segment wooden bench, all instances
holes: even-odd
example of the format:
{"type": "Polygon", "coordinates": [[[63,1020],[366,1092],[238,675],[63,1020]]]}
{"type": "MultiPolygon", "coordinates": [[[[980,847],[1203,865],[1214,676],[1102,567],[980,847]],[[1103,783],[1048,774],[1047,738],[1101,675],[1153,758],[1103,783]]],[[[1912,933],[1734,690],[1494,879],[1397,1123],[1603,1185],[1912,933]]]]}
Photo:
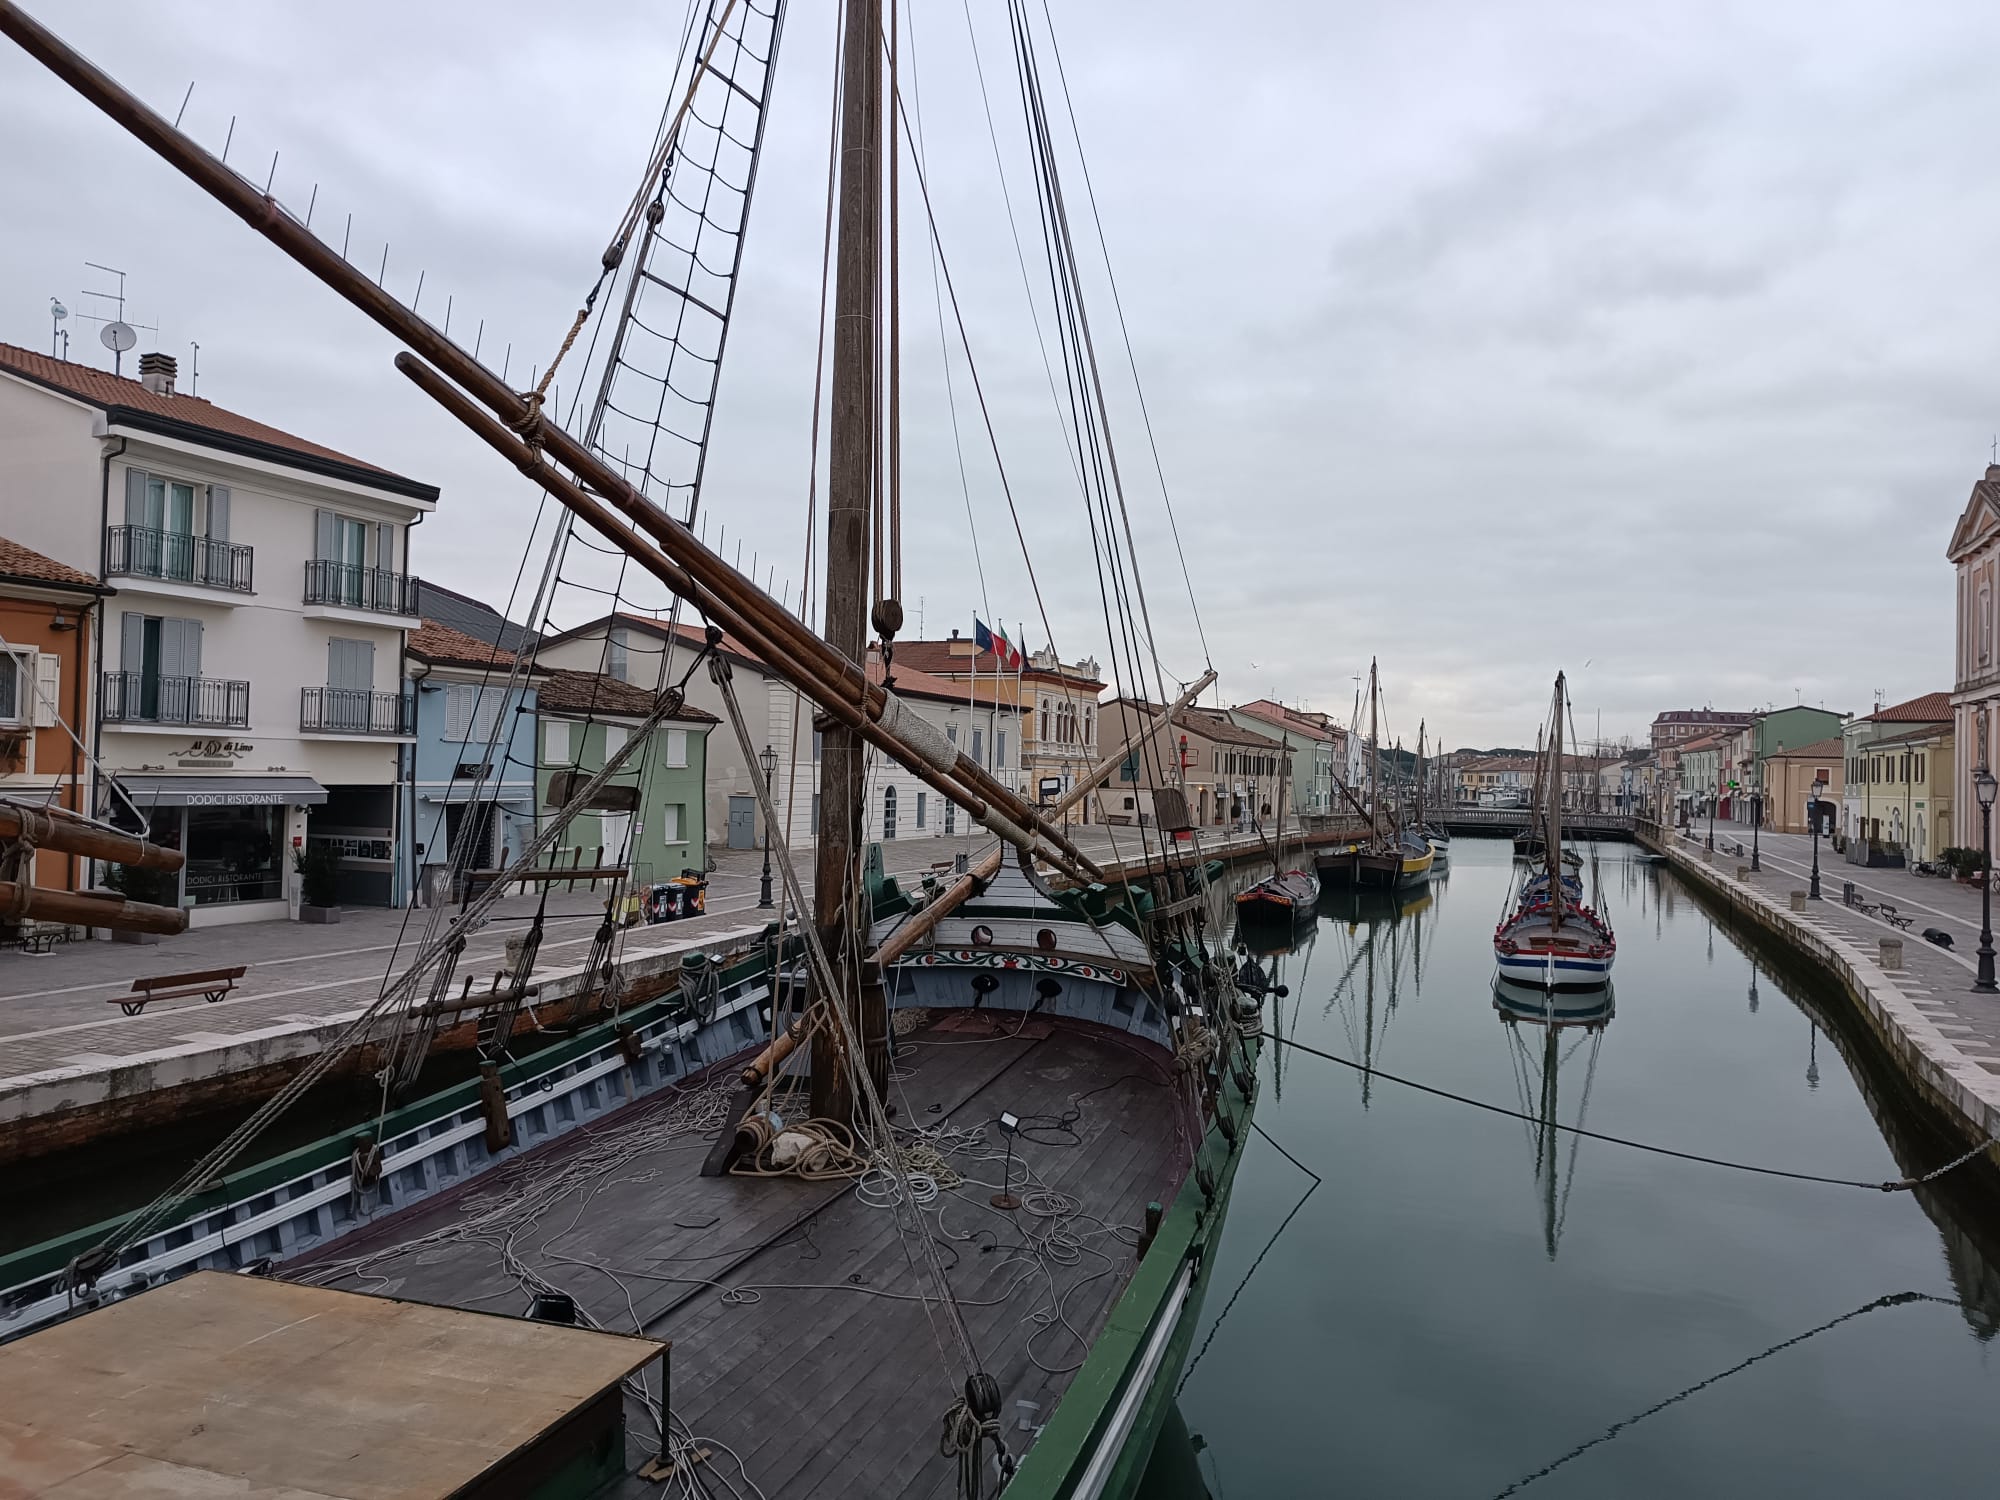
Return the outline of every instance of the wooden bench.
{"type": "Polygon", "coordinates": [[[70,941],[70,928],[65,924],[29,920],[18,927],[18,944],[23,951],[32,954],[46,954],[51,952],[55,944],[70,941]]]}
{"type": "Polygon", "coordinates": [[[1893,926],[1903,930],[1908,930],[1913,926],[1914,918],[1900,915],[1897,908],[1892,904],[1884,902],[1877,909],[1878,914],[1893,926]]]}
{"type": "Polygon", "coordinates": [[[148,1002],[199,995],[208,1003],[215,1003],[234,990],[237,981],[245,974],[247,965],[235,967],[135,979],[129,996],[113,997],[109,1003],[117,1003],[126,1016],[139,1016],[148,1002]]]}

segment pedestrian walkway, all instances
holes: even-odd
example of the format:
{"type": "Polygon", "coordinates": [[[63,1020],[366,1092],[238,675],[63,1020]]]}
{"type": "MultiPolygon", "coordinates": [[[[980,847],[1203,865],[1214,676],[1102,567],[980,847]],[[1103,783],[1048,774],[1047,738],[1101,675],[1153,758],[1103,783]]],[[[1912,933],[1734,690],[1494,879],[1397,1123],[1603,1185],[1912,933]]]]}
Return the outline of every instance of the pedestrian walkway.
{"type": "Polygon", "coordinates": [[[1737,830],[1718,824],[1713,854],[1706,849],[1707,828],[1674,834],[1667,850],[1676,867],[1823,959],[1842,977],[1893,1057],[1932,1100],[1955,1115],[1975,1139],[2000,1134],[2000,995],[1974,991],[1981,893],[1946,879],[1921,878],[1903,871],[1828,864],[1828,845],[1820,843],[1821,901],[1806,900],[1803,912],[1792,910],[1791,893],[1809,890],[1812,852],[1807,836],[1759,834],[1757,872],[1748,872],[1749,853],[1736,854],[1737,830]],[[1859,899],[1879,909],[1886,903],[1912,922],[1907,929],[1842,900],[1845,882],[1852,880],[1859,899]],[[1901,967],[1884,968],[1880,944],[1885,937],[1901,940],[1901,967]],[[1951,934],[1950,949],[1924,939],[1926,927],[1951,934]]]}
{"type": "MultiPolygon", "coordinates": [[[[146,947],[98,941],[65,945],[46,955],[0,952],[0,1125],[115,1097],[133,1089],[159,1090],[311,1053],[379,996],[387,977],[405,970],[420,948],[430,912],[357,908],[330,927],[274,922],[203,928],[146,947]],[[214,1005],[195,998],[162,1003],[130,1018],[114,1003],[138,977],[237,965],[248,968],[236,991],[214,1005]]],[[[705,917],[627,930],[621,940],[622,963],[653,971],[675,954],[698,947],[722,953],[741,948],[780,914],[784,884],[774,870],[774,908],[761,908],[762,851],[718,850],[705,917]]],[[[533,976],[541,983],[583,964],[602,917],[605,893],[555,888],[548,893],[545,930],[533,976]]],[[[886,871],[908,886],[994,847],[984,831],[972,835],[907,840],[884,847],[886,871]]],[[[503,966],[505,938],[523,931],[540,903],[536,895],[502,900],[457,964],[458,975],[491,976],[503,966]]],[[[1141,854],[1140,829],[1087,826],[1071,830],[1080,849],[1103,864],[1141,854]]],[[[1211,855],[1260,849],[1261,835],[1205,836],[1202,852],[1211,855]]],[[[798,859],[802,887],[810,900],[811,858],[802,850],[798,859]]]]}

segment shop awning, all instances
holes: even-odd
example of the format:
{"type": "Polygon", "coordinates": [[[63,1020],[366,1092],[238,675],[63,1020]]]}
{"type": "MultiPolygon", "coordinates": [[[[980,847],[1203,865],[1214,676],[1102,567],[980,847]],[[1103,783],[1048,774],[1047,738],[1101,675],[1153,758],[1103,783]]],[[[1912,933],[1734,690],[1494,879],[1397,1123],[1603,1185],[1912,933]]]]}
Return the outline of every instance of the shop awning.
{"type": "Polygon", "coordinates": [[[116,778],[137,808],[174,807],[279,805],[317,805],[327,802],[327,790],[309,775],[240,776],[166,775],[128,774],[116,778]]]}

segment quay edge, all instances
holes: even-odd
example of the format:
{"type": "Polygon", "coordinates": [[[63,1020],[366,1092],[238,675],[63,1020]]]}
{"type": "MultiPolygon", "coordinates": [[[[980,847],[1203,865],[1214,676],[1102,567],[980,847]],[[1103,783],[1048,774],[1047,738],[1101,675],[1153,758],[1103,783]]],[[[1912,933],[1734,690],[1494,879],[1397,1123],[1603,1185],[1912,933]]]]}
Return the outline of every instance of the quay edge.
{"type": "Polygon", "coordinates": [[[1816,931],[1798,920],[1777,897],[1736,880],[1678,847],[1668,831],[1654,823],[1639,823],[1635,836],[1642,847],[1666,857],[1677,873],[1723,903],[1733,915],[1775,937],[1783,946],[1837,984],[1854,1004],[1883,1053],[1923,1099],[1937,1109],[1971,1147],[2000,1136],[2000,1078],[1955,1046],[1866,949],[1838,935],[1816,931]]]}

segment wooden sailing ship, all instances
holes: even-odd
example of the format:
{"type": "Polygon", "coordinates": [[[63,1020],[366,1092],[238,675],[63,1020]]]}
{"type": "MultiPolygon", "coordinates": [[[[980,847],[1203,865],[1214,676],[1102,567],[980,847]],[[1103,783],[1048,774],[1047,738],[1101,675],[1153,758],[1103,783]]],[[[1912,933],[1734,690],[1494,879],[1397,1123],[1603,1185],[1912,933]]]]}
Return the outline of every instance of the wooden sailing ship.
{"type": "MultiPolygon", "coordinates": [[[[1132,1496],[1193,1337],[1257,1093],[1258,1012],[1205,931],[1203,893],[1161,850],[1162,889],[1127,893],[1073,843],[1059,808],[1039,808],[931,729],[865,670],[871,629],[891,656],[901,603],[866,580],[899,468],[894,329],[883,380],[884,310],[894,311],[898,95],[880,0],[849,0],[842,37],[823,633],[819,636],[727,563],[598,444],[543,410],[549,379],[520,391],[361,271],[270,195],[197,145],[21,10],[0,0],[0,31],[404,345],[397,370],[628,560],[709,622],[704,662],[726,697],[767,825],[778,821],[716,644],[724,634],[793,684],[821,730],[821,812],[810,900],[781,840],[779,862],[797,927],[771,932],[763,955],[723,972],[689,963],[664,994],[626,1006],[607,962],[598,1009],[546,1049],[516,1057],[506,1040],[529,984],[525,964],[493,1006],[492,1048],[479,1076],[420,1098],[394,1091],[424,1058],[463,938],[617,770],[620,755],[574,786],[547,828],[392,981],[329,1052],[389,1036],[380,1120],[263,1162],[246,1156],[261,1131],[321,1076],[321,1058],[143,1210],[0,1262],[0,1340],[141,1297],[195,1269],[227,1269],[647,1337],[623,1384],[590,1391],[591,1464],[491,1492],[653,1495],[665,1481],[702,1493],[1132,1496]],[[866,861],[861,802],[873,756],[890,757],[997,837],[998,849],[933,892],[901,892],[866,861]],[[671,1340],[656,1379],[640,1366],[671,1340]]],[[[644,258],[684,162],[679,139],[699,87],[752,100],[760,130],[785,9],[713,0],[692,35],[690,83],[564,351],[602,288],[626,278],[625,311],[664,275],[644,258]]],[[[287,1373],[287,1411],[419,1490],[420,1398],[361,1436],[350,1390],[307,1361],[287,1373]]],[[[442,1373],[462,1353],[487,1385],[537,1381],[537,1368],[496,1368],[455,1322],[430,1334],[424,1356],[442,1373]]],[[[1078,782],[1078,798],[1128,755],[1171,753],[1153,739],[1178,704],[1078,782]]],[[[278,1444],[238,1479],[273,1490],[304,1485],[278,1444]]],[[[260,1310],[223,1289],[234,1325],[250,1348],[260,1310]]],[[[229,1368],[208,1366],[226,1404],[229,1368]]],[[[87,1358],[121,1359],[108,1337],[87,1358]]]]}
{"type": "Polygon", "coordinates": [[[1543,789],[1542,866],[1523,881],[1511,912],[1496,925],[1493,942],[1499,974],[1502,980],[1551,990],[1599,988],[1607,984],[1616,954],[1616,939],[1608,919],[1582,901],[1581,882],[1567,873],[1562,860],[1561,807],[1564,731],[1568,710],[1565,677],[1557,674],[1546,746],[1546,760],[1537,783],[1543,789]]]}
{"type": "Polygon", "coordinates": [[[1371,658],[1368,691],[1369,717],[1367,799],[1361,804],[1350,792],[1346,795],[1369,822],[1369,835],[1353,847],[1324,851],[1316,861],[1319,876],[1328,883],[1346,883],[1369,889],[1392,891],[1421,884],[1430,878],[1435,856],[1429,842],[1403,818],[1400,789],[1390,789],[1383,775],[1380,750],[1380,697],[1378,664],[1371,658]]]}

